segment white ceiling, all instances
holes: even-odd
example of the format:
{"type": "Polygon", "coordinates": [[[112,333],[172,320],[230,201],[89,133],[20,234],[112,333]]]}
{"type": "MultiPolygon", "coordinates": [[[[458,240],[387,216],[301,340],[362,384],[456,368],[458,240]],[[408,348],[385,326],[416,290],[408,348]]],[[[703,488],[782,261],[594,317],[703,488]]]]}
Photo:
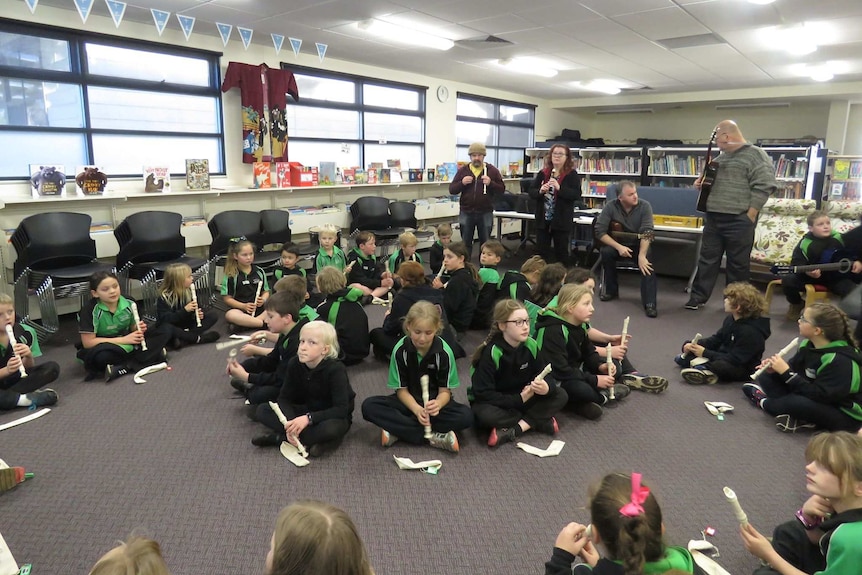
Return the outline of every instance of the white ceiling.
{"type": "MultiPolygon", "coordinates": [[[[741,0],[436,0],[130,0],[125,19],[152,23],[151,7],[172,12],[168,27],[179,28],[174,13],[196,17],[195,33],[217,35],[214,21],[254,29],[253,42],[271,45],[271,32],[303,39],[303,51],[313,50],[315,41],[329,45],[325,57],[416,73],[554,100],[594,98],[599,94],[571,87],[571,81],[585,83],[595,79],[614,79],[633,89],[628,94],[657,94],[817,84],[797,71],[797,66],[832,62],[840,72],[832,82],[862,81],[862,0],[779,0],[765,7],[741,0]],[[351,24],[373,17],[421,30],[433,27],[437,35],[457,41],[492,35],[511,43],[479,48],[457,46],[447,51],[405,47],[382,38],[370,39],[351,24]],[[800,26],[804,22],[818,31],[819,50],[806,56],[791,56],[764,38],[764,28],[800,26]],[[540,58],[561,72],[549,79],[510,73],[490,64],[489,60],[521,56],[540,58]],[[669,49],[659,43],[668,38],[715,34],[720,44],[669,49]]],[[[43,0],[39,3],[74,10],[73,0],[43,0]]],[[[95,2],[93,13],[108,16],[104,2],[95,2]]]]}

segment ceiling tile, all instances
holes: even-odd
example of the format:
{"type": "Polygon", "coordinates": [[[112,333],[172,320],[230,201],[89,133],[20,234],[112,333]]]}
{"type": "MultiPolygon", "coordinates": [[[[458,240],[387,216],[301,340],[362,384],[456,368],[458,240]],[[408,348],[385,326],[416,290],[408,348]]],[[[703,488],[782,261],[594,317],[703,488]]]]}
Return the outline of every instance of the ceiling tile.
{"type": "Polygon", "coordinates": [[[674,37],[683,36],[689,36],[708,33],[709,29],[704,26],[681,8],[673,7],[613,17],[614,21],[652,40],[667,38],[668,31],[673,31],[674,37]]]}
{"type": "Polygon", "coordinates": [[[580,4],[593,10],[605,16],[610,17],[626,14],[630,14],[664,8],[669,8],[674,6],[674,1],[668,0],[579,0],[580,4]]]}

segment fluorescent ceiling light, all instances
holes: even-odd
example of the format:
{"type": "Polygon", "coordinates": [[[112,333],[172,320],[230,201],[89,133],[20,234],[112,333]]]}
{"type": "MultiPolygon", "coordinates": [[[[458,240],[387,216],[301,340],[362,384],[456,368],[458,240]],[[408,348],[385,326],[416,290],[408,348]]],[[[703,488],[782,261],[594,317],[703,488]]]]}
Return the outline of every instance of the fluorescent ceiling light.
{"type": "Polygon", "coordinates": [[[500,59],[492,62],[498,66],[508,71],[524,74],[533,75],[549,78],[556,76],[559,70],[552,68],[539,59],[521,57],[516,58],[500,59]]]}
{"type": "Polygon", "coordinates": [[[594,113],[597,115],[629,114],[651,114],[655,111],[651,108],[613,108],[611,109],[603,110],[599,110],[594,113]]]}
{"type": "Polygon", "coordinates": [[[356,28],[375,36],[382,42],[390,41],[410,45],[441,50],[450,50],[454,45],[454,41],[436,36],[408,27],[396,25],[373,19],[369,19],[355,23],[356,28]]]}
{"type": "Polygon", "coordinates": [[[714,109],[718,110],[748,109],[763,108],[788,108],[792,105],[788,102],[761,102],[759,103],[748,103],[724,104],[716,105],[714,109]]]}
{"type": "Polygon", "coordinates": [[[571,82],[571,85],[579,89],[603,93],[611,95],[619,94],[624,86],[620,83],[612,80],[604,79],[595,79],[588,83],[576,82],[571,82]]]}
{"type": "Polygon", "coordinates": [[[849,72],[849,67],[846,62],[836,60],[814,65],[798,64],[791,67],[793,73],[800,76],[806,76],[815,81],[822,82],[826,82],[832,80],[836,74],[845,73],[849,72]]]}
{"type": "Polygon", "coordinates": [[[833,72],[829,68],[825,66],[813,67],[815,68],[810,69],[809,74],[810,78],[815,81],[820,82],[826,82],[832,80],[834,76],[833,72]]]}

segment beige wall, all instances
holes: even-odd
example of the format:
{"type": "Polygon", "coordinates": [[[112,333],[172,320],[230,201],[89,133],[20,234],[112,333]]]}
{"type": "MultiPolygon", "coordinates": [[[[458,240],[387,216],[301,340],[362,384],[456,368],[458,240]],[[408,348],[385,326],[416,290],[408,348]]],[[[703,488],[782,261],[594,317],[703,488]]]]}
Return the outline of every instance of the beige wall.
{"type": "Polygon", "coordinates": [[[841,153],[847,155],[862,155],[862,103],[850,105],[849,116],[845,138],[845,143],[844,148],[841,153]]]}

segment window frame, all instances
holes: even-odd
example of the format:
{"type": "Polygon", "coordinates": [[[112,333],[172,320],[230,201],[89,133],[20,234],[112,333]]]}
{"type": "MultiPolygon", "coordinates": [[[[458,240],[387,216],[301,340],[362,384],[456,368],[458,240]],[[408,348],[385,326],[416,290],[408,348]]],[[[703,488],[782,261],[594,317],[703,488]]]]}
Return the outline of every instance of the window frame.
{"type": "MultiPolygon", "coordinates": [[[[354,86],[354,103],[347,103],[312,99],[304,96],[300,89],[300,97],[298,101],[289,96],[290,106],[357,112],[359,116],[358,137],[351,139],[302,136],[289,135],[289,142],[301,142],[357,145],[359,149],[359,166],[366,170],[368,165],[366,145],[381,145],[380,140],[366,139],[365,113],[375,114],[418,117],[421,121],[421,132],[419,141],[387,140],[384,145],[409,146],[418,146],[423,168],[427,161],[427,92],[430,87],[420,85],[381,79],[367,76],[327,70],[281,62],[281,68],[297,75],[352,82],[354,86]],[[413,110],[372,105],[365,105],[363,91],[364,85],[370,85],[414,91],[418,94],[418,110],[413,110]]],[[[320,161],[328,161],[325,157],[320,161]]]]}
{"type": "Polygon", "coordinates": [[[458,101],[462,99],[479,103],[493,105],[494,118],[483,118],[456,114],[456,157],[465,156],[469,145],[461,145],[457,143],[458,136],[457,131],[458,122],[468,122],[478,124],[485,124],[493,128],[493,138],[494,144],[484,142],[488,151],[493,150],[495,160],[498,168],[503,169],[499,164],[500,150],[519,150],[519,157],[523,157],[524,149],[535,145],[535,126],[537,105],[477,95],[458,91],[456,95],[456,111],[458,101]],[[500,127],[526,128],[530,130],[530,141],[521,147],[504,146],[500,145],[500,127]],[[532,122],[518,122],[501,119],[500,107],[511,107],[529,109],[532,122]]]}
{"type": "MultiPolygon", "coordinates": [[[[220,176],[226,175],[225,121],[221,89],[220,61],[223,53],[213,51],[46,25],[33,24],[0,17],[0,32],[63,41],[69,43],[69,71],[45,70],[37,68],[25,68],[0,64],[0,76],[14,79],[73,84],[80,88],[83,124],[81,128],[39,126],[0,125],[0,134],[16,132],[55,134],[61,133],[82,135],[85,143],[85,163],[99,165],[99,161],[94,158],[94,135],[102,134],[156,138],[164,136],[218,140],[220,170],[210,174],[220,176]],[[92,124],[88,90],[90,87],[113,88],[158,93],[212,97],[215,103],[217,132],[198,132],[162,131],[94,128],[92,124]],[[207,86],[167,83],[99,75],[89,73],[86,52],[87,42],[113,47],[187,57],[199,57],[205,60],[209,69],[207,86]]],[[[0,181],[17,181],[29,179],[29,175],[16,176],[0,176],[0,181]]],[[[140,177],[141,173],[122,174],[112,173],[111,178],[125,178],[140,177]]],[[[184,166],[173,166],[175,176],[185,175],[184,166]]]]}

